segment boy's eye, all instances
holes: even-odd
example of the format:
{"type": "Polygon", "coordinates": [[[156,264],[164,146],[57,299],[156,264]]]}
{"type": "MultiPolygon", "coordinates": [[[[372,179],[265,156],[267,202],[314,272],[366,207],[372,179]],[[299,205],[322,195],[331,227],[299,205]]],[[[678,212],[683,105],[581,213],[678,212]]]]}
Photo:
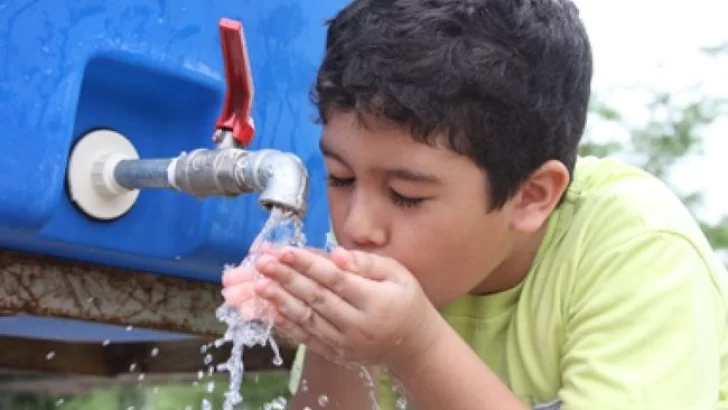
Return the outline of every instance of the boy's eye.
{"type": "MultiPolygon", "coordinates": [[[[402,195],[391,189],[390,190],[390,201],[397,206],[405,208],[413,208],[423,203],[428,198],[415,198],[402,195]]],[[[328,186],[336,188],[343,188],[352,186],[355,181],[355,178],[340,178],[332,175],[328,175],[328,186]]]]}
{"type": "Polygon", "coordinates": [[[338,178],[334,176],[330,175],[328,177],[328,185],[332,187],[347,187],[352,185],[354,181],[354,178],[338,178]]]}
{"type": "Polygon", "coordinates": [[[398,206],[405,208],[413,208],[418,206],[422,204],[427,198],[415,198],[404,196],[400,194],[393,190],[390,190],[390,196],[393,203],[398,206]]]}

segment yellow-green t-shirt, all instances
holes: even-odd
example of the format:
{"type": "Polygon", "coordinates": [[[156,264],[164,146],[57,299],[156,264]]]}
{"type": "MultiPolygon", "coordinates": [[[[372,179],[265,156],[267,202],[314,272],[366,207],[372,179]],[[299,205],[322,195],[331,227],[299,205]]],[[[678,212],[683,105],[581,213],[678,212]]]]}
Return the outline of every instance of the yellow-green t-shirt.
{"type": "MultiPolygon", "coordinates": [[[[565,410],[699,410],[728,409],[728,336],[727,329],[728,275],[694,220],[675,195],[656,179],[639,170],[610,159],[580,158],[575,169],[573,182],[563,203],[549,219],[547,232],[528,275],[517,287],[494,295],[462,297],[441,313],[483,360],[523,402],[532,406],[565,410]]],[[[394,409],[390,389],[382,389],[382,410],[394,409]]]]}

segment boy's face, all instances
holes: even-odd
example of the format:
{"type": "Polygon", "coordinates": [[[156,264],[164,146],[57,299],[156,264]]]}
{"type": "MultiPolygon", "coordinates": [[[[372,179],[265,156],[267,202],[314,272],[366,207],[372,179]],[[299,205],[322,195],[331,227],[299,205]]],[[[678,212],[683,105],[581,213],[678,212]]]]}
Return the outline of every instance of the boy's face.
{"type": "Polygon", "coordinates": [[[448,149],[415,142],[406,131],[368,116],[367,127],[359,125],[354,114],[338,113],[331,116],[324,129],[321,145],[330,178],[328,191],[333,229],[339,244],[345,248],[365,251],[393,258],[409,269],[418,279],[427,295],[437,308],[442,308],[457,298],[471,292],[487,292],[490,273],[509,265],[515,249],[524,243],[516,220],[524,217],[523,210],[511,200],[502,209],[488,212],[487,177],[471,160],[448,149]]]}

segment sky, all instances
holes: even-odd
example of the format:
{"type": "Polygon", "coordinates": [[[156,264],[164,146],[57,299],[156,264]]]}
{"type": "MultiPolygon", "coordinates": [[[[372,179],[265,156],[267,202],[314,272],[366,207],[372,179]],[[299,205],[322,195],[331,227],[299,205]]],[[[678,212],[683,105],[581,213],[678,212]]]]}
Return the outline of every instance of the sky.
{"type": "MultiPolygon", "coordinates": [[[[574,0],[579,8],[592,43],[595,67],[593,89],[595,94],[622,113],[630,123],[638,124],[645,119],[645,88],[683,93],[697,85],[702,92],[728,99],[728,57],[710,58],[701,53],[700,48],[728,43],[728,0],[608,0],[574,0]]],[[[677,168],[672,180],[679,189],[705,191],[705,203],[698,213],[709,220],[716,220],[724,214],[728,214],[728,188],[724,182],[728,172],[728,118],[722,118],[705,131],[704,155],[686,161],[677,168]]],[[[617,134],[613,128],[591,124],[598,138],[617,134]]]]}

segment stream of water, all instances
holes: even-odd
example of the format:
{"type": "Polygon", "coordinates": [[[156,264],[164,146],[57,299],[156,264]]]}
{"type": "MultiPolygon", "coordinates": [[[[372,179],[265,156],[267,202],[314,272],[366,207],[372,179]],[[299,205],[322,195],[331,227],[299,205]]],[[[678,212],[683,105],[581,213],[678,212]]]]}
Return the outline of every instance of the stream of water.
{"type": "MultiPolygon", "coordinates": [[[[267,306],[263,300],[252,300],[244,308],[246,318],[236,309],[225,304],[219,307],[216,313],[218,319],[227,324],[228,328],[223,337],[216,342],[218,346],[228,342],[232,342],[231,356],[227,362],[219,366],[219,370],[229,371],[230,379],[229,389],[225,394],[224,410],[231,410],[243,401],[240,390],[244,374],[243,352],[245,348],[256,346],[270,346],[274,353],[273,365],[280,366],[282,362],[278,346],[271,334],[273,326],[271,318],[266,317],[267,306]]],[[[241,263],[239,267],[251,268],[259,255],[261,247],[266,246],[282,247],[287,246],[303,246],[305,242],[305,237],[302,230],[302,222],[298,216],[285,210],[274,207],[271,210],[269,218],[254,241],[247,256],[241,263]]],[[[235,266],[227,269],[235,269],[235,266]]],[[[256,276],[255,281],[260,277],[256,276]]]]}

